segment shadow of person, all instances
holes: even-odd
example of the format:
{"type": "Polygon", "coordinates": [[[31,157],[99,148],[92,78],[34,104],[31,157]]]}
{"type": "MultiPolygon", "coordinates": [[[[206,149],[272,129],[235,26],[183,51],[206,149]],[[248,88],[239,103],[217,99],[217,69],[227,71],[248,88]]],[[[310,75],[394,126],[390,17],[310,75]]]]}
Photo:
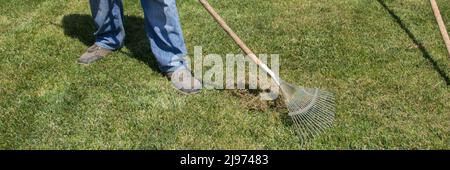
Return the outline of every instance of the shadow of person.
{"type": "MultiPolygon", "coordinates": [[[[156,61],[156,60],[151,52],[150,47],[144,27],[144,20],[142,17],[132,16],[124,16],[124,25],[126,32],[126,36],[125,40],[124,45],[130,51],[129,53],[119,50],[118,52],[124,53],[131,57],[140,61],[146,64],[154,71],[160,73],[160,70],[156,61]]],[[[61,26],[64,30],[64,34],[69,37],[77,39],[81,42],[85,44],[86,46],[90,46],[94,44],[95,40],[93,33],[95,32],[95,28],[92,16],[83,14],[71,14],[63,17],[62,21],[61,26]]]]}

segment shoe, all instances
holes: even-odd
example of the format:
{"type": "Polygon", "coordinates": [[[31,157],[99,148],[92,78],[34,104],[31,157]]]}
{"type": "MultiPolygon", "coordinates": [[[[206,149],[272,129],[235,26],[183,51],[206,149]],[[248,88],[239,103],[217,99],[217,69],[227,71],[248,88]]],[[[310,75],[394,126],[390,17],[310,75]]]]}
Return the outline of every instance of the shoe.
{"type": "Polygon", "coordinates": [[[107,49],[106,49],[95,44],[94,44],[86,50],[86,52],[78,59],[78,63],[81,64],[90,64],[99,60],[100,60],[109,55],[114,51],[107,49]]]}
{"type": "Polygon", "coordinates": [[[166,78],[167,78],[171,81],[173,86],[178,90],[183,93],[189,95],[200,93],[202,88],[202,84],[198,79],[194,77],[190,71],[186,69],[180,69],[174,72],[168,72],[164,74],[166,78]]]}

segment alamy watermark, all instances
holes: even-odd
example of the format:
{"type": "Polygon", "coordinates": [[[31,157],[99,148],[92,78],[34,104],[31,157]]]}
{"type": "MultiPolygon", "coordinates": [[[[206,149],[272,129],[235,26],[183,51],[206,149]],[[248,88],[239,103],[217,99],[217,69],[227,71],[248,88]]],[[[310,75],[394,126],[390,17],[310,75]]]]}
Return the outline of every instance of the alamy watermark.
{"type": "MultiPolygon", "coordinates": [[[[226,89],[230,90],[235,89],[250,89],[254,90],[259,89],[263,92],[260,93],[261,100],[274,100],[278,98],[279,92],[279,87],[271,77],[260,67],[255,63],[249,59],[249,57],[242,54],[226,54],[226,56],[222,56],[218,54],[210,54],[204,55],[202,46],[194,46],[194,57],[186,57],[188,67],[196,78],[201,81],[201,85],[195,85],[190,77],[185,74],[176,72],[172,78],[172,82],[181,86],[175,88],[191,88],[214,89],[226,89]]],[[[280,66],[280,58],[279,54],[259,54],[257,56],[261,61],[269,66],[274,73],[276,77],[278,77],[280,66]]]]}

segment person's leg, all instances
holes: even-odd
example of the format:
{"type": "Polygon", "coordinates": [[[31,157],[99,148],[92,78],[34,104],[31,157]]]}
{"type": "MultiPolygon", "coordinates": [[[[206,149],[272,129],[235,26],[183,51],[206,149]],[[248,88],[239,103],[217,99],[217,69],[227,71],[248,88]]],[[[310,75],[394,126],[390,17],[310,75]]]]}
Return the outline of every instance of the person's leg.
{"type": "Polygon", "coordinates": [[[200,92],[201,86],[201,82],[195,78],[187,67],[187,64],[185,58],[187,54],[187,49],[186,49],[178,14],[177,8],[175,0],[141,0],[141,3],[144,10],[145,27],[150,43],[151,49],[159,64],[160,71],[171,80],[175,88],[186,94],[194,94],[200,92]],[[180,80],[181,76],[183,80],[180,80]]]}
{"type": "Polygon", "coordinates": [[[83,64],[89,64],[105,57],[112,53],[112,51],[117,50],[122,47],[125,36],[125,32],[123,24],[123,7],[122,0],[89,0],[90,5],[93,19],[94,19],[95,23],[96,32],[94,33],[95,39],[95,44],[88,48],[86,52],[78,59],[78,63],[83,64]]]}
{"type": "Polygon", "coordinates": [[[141,0],[141,3],[144,10],[145,27],[150,43],[151,49],[159,64],[159,67],[162,73],[172,72],[181,68],[186,68],[185,57],[187,53],[180,23],[176,4],[175,0],[141,0]]]}
{"type": "Polygon", "coordinates": [[[95,22],[96,31],[94,34],[96,41],[97,45],[110,50],[116,50],[122,47],[124,40],[125,36],[125,32],[123,24],[123,5],[122,0],[90,0],[91,12],[95,22]]]}

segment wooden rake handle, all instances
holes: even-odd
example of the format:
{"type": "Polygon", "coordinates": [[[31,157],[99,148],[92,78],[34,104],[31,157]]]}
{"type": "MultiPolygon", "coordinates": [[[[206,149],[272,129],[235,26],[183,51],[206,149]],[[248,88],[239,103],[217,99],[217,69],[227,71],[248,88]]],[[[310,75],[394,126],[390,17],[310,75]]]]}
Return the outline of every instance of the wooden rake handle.
{"type": "Polygon", "coordinates": [[[275,82],[276,84],[281,85],[281,79],[264,63],[256,56],[253,52],[241,39],[228,25],[224,20],[214,9],[209,3],[207,0],[199,0],[199,1],[211,15],[235,42],[247,55],[250,59],[254,62],[267,73],[268,73],[275,82]]]}
{"type": "Polygon", "coordinates": [[[438,6],[435,0],[430,0],[431,5],[437,22],[439,26],[440,31],[445,43],[449,56],[450,58],[450,40],[445,24],[443,20],[438,6]]]}
{"type": "Polygon", "coordinates": [[[260,65],[263,63],[262,62],[253,52],[241,39],[228,25],[224,20],[215,10],[209,3],[207,0],[198,0],[218,23],[227,33],[243,51],[247,54],[249,58],[255,62],[256,64],[260,65]]]}

